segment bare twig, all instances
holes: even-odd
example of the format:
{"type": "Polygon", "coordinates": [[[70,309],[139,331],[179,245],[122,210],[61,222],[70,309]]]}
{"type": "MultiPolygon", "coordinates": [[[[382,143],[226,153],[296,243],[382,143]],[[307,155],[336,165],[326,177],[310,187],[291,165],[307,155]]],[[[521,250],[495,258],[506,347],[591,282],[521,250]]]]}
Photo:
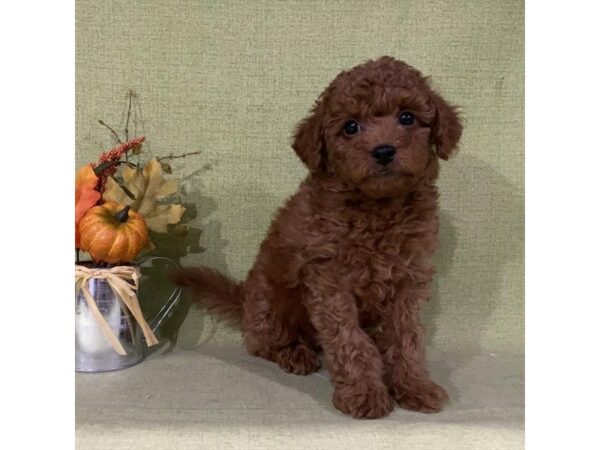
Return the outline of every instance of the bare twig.
{"type": "Polygon", "coordinates": [[[131,89],[129,92],[129,102],[128,109],[127,118],[125,126],[126,141],[130,140],[129,139],[129,131],[128,127],[130,119],[132,103],[133,92],[131,89]]]}
{"type": "Polygon", "coordinates": [[[118,142],[122,144],[123,142],[113,128],[112,128],[104,122],[102,120],[98,120],[99,123],[109,129],[114,136],[115,136],[118,141],[118,142]]]}
{"type": "Polygon", "coordinates": [[[133,163],[126,161],[115,160],[113,161],[108,161],[97,166],[93,168],[95,173],[98,176],[105,170],[110,167],[118,165],[125,164],[132,168],[137,167],[137,165],[133,163]]]}
{"type": "MultiPolygon", "coordinates": [[[[125,126],[125,130],[126,140],[127,142],[129,139],[129,130],[128,128],[130,119],[131,111],[132,104],[133,90],[129,89],[129,103],[128,107],[127,118],[125,126]]],[[[126,161],[129,161],[129,155],[127,154],[125,155],[126,161]]]]}
{"type": "Polygon", "coordinates": [[[180,158],[184,158],[188,156],[196,155],[201,153],[201,151],[194,151],[196,152],[191,152],[178,155],[174,155],[172,154],[165,156],[156,158],[159,162],[166,159],[170,160],[180,158]]]}

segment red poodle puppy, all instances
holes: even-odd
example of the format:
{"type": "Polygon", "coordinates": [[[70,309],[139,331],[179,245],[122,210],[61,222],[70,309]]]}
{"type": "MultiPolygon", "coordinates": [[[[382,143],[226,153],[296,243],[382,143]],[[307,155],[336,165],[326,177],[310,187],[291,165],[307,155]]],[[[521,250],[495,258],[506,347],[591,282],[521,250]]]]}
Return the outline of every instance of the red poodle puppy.
{"type": "Polygon", "coordinates": [[[436,248],[438,232],[436,180],[439,168],[438,157],[446,161],[457,145],[463,130],[455,109],[433,90],[420,72],[405,63],[387,56],[340,73],[321,95],[307,117],[297,126],[292,147],[309,170],[308,176],[276,216],[245,281],[238,284],[210,268],[184,268],[171,274],[170,280],[184,287],[201,306],[241,328],[248,352],[277,363],[284,371],[305,375],[320,368],[319,353],[322,349],[334,388],[333,404],[341,411],[354,417],[376,418],[389,414],[395,401],[404,408],[424,412],[438,412],[448,398],[445,390],[431,380],[426,368],[423,328],[419,320],[419,306],[431,296],[428,286],[435,271],[429,259],[436,248]]]}

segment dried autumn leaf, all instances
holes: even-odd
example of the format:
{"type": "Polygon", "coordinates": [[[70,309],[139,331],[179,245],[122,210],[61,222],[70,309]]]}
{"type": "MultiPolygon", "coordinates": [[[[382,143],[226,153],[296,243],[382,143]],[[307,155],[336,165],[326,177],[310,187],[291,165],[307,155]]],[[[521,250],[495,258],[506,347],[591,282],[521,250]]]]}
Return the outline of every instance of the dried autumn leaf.
{"type": "Polygon", "coordinates": [[[160,162],[161,166],[161,167],[164,172],[170,174],[172,174],[172,170],[171,166],[167,163],[160,162]]]}
{"type": "Polygon", "coordinates": [[[104,200],[117,202],[126,205],[130,205],[132,209],[142,214],[149,229],[158,233],[166,233],[168,229],[168,224],[176,224],[180,221],[185,209],[182,205],[176,204],[160,203],[158,202],[177,192],[178,179],[164,180],[162,176],[162,169],[159,161],[152,159],[143,169],[128,167],[124,167],[122,172],[123,178],[123,185],[135,196],[135,200],[130,198],[114,179],[108,178],[103,196],[104,200]]]}

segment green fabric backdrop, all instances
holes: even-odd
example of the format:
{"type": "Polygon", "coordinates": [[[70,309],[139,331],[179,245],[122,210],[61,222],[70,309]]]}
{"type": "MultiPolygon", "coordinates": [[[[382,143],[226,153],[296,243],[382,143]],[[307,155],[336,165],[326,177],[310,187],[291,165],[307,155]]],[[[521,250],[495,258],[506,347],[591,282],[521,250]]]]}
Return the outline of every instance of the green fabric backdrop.
{"type": "MultiPolygon", "coordinates": [[[[441,247],[436,257],[438,272],[433,297],[424,311],[429,347],[444,350],[523,352],[524,236],[524,63],[523,2],[519,1],[203,1],[181,0],[157,1],[76,1],[76,166],[93,161],[114,143],[108,131],[97,123],[98,118],[120,129],[124,128],[128,89],[137,92],[131,131],[148,137],[144,152],[155,156],[201,150],[202,156],[173,161],[174,172],[184,177],[182,202],[198,207],[189,224],[204,233],[191,232],[184,241],[172,241],[165,253],[178,258],[183,244],[193,250],[180,263],[211,265],[241,279],[249,268],[274,212],[307,173],[289,146],[291,132],[329,81],[341,70],[385,54],[400,58],[432,77],[433,83],[450,102],[462,105],[465,129],[459,154],[441,167],[441,247]]],[[[181,326],[179,344],[186,348],[203,339],[238,339],[237,334],[220,327],[209,327],[200,313],[182,308],[177,315],[181,326]]],[[[163,295],[166,284],[155,287],[163,295]]]]}

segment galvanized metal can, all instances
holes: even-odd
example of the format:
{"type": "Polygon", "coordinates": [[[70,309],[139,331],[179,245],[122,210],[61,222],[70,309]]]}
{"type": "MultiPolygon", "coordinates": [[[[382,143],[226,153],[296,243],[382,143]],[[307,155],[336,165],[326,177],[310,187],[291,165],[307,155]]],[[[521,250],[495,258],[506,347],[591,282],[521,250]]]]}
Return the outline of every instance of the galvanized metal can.
{"type": "MultiPolygon", "coordinates": [[[[88,281],[88,288],[94,299],[98,309],[125,350],[127,355],[118,354],[103,334],[81,290],[77,294],[75,298],[75,371],[80,372],[101,372],[121,369],[132,366],[142,361],[145,356],[145,346],[143,334],[139,325],[127,308],[124,307],[106,279],[93,278],[88,281]]],[[[163,321],[167,317],[179,300],[182,291],[177,287],[173,292],[155,318],[150,321],[150,327],[154,333],[163,321]]],[[[144,259],[139,265],[158,259],[166,260],[177,267],[173,261],[167,258],[159,257],[144,259]]]]}

